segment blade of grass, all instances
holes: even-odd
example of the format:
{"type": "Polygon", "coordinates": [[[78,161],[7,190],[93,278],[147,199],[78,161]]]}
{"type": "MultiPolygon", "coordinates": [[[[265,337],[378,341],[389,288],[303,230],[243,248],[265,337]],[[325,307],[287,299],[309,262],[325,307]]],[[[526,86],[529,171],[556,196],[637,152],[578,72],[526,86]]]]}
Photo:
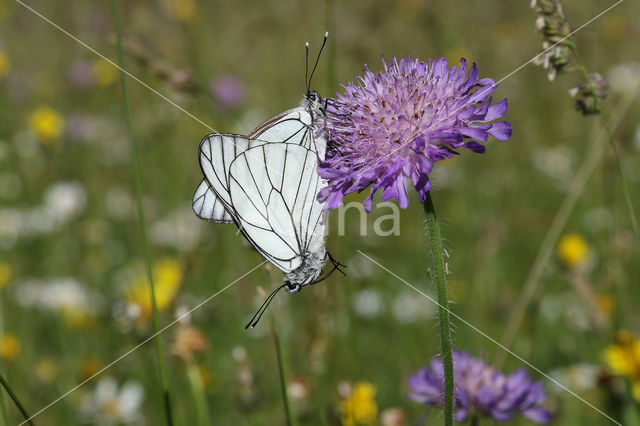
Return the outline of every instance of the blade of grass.
{"type": "Polygon", "coordinates": [[[289,405],[284,374],[280,343],[278,335],[276,329],[275,324],[275,320],[273,320],[271,326],[272,332],[272,336],[276,353],[278,369],[280,385],[284,409],[286,422],[286,426],[290,426],[292,425],[289,405]]]}
{"type": "MultiPolygon", "coordinates": [[[[555,216],[545,236],[532,266],[528,274],[524,285],[508,319],[506,329],[500,342],[504,348],[510,349],[514,341],[516,333],[521,323],[527,308],[533,297],[539,285],[541,276],[551,256],[551,252],[556,245],[560,235],[565,226],[572,211],[585,188],[588,181],[599,162],[604,150],[603,141],[606,136],[601,133],[595,140],[580,169],[573,180],[566,195],[555,216]]],[[[640,84],[631,93],[625,101],[620,103],[612,115],[612,128],[616,129],[640,92],[640,84]]],[[[506,351],[500,348],[495,355],[493,364],[499,369],[505,361],[506,351]]]]}
{"type": "MultiPolygon", "coordinates": [[[[276,316],[273,312],[270,316],[270,327],[275,350],[276,354],[279,379],[281,393],[286,422],[286,426],[292,426],[292,419],[287,395],[284,365],[282,358],[280,343],[276,327],[276,316]]],[[[265,268],[267,283],[270,283],[274,281],[271,276],[271,268],[265,268]]]]}
{"type": "MultiPolygon", "coordinates": [[[[3,392],[0,392],[0,411],[2,415],[2,425],[8,425],[8,409],[3,392]]],[[[2,306],[3,304],[3,294],[0,290],[0,336],[4,335],[4,319],[2,306]]],[[[0,366],[0,375],[5,373],[3,366],[0,366]]]]}
{"type": "Polygon", "coordinates": [[[187,374],[189,382],[194,398],[196,408],[197,422],[198,426],[207,426],[211,424],[208,408],[204,385],[201,372],[196,364],[190,364],[187,369],[187,374]]]}
{"type": "Polygon", "coordinates": [[[29,425],[34,426],[34,424],[26,410],[9,385],[4,378],[4,376],[0,373],[0,383],[14,403],[29,425]]]}
{"type": "MultiPolygon", "coordinates": [[[[151,296],[153,332],[155,335],[159,327],[158,314],[156,303],[155,288],[152,273],[150,248],[148,240],[146,222],[142,197],[141,175],[132,117],[131,109],[127,86],[121,29],[120,26],[117,0],[112,0],[112,9],[117,42],[118,60],[121,73],[121,87],[123,95],[133,165],[134,169],[138,212],[139,220],[143,238],[145,260],[147,276],[149,281],[151,296]]],[[[173,422],[170,397],[164,353],[162,336],[158,335],[156,339],[156,349],[159,367],[159,371],[163,394],[163,400],[167,425],[172,426],[173,422]]]]}

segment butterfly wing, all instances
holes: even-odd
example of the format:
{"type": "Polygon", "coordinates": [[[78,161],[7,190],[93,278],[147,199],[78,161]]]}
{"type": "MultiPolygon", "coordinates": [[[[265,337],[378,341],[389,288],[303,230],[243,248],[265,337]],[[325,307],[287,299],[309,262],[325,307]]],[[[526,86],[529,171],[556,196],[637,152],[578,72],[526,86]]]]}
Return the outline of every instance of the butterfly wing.
{"type": "Polygon", "coordinates": [[[284,272],[290,272],[302,265],[303,257],[310,250],[321,250],[324,245],[324,212],[321,205],[317,200],[317,194],[323,184],[316,171],[317,157],[315,152],[297,144],[270,143],[248,149],[238,156],[231,165],[229,190],[231,203],[235,212],[238,225],[245,236],[261,254],[284,272]]]}
{"type": "MultiPolygon", "coordinates": [[[[203,192],[202,182],[194,195],[193,204],[195,213],[200,216],[195,209],[207,200],[206,206],[221,204],[227,214],[218,215],[213,219],[224,219],[228,217],[232,218],[234,214],[229,195],[229,168],[234,159],[249,148],[250,142],[248,138],[240,135],[215,133],[207,136],[201,141],[199,152],[199,158],[201,169],[212,193],[203,192]],[[205,196],[204,200],[197,200],[201,196],[205,196]]],[[[265,142],[256,140],[251,142],[251,146],[259,146],[265,142]]]]}
{"type": "Polygon", "coordinates": [[[229,168],[230,164],[236,156],[251,147],[262,145],[266,142],[280,142],[300,145],[315,152],[323,159],[326,143],[323,138],[316,135],[311,113],[305,107],[297,107],[275,116],[261,124],[247,137],[233,134],[210,134],[203,139],[200,145],[200,165],[206,179],[200,184],[194,195],[192,205],[197,216],[205,220],[220,223],[233,223],[233,209],[230,205],[228,184],[229,168]],[[205,180],[209,182],[207,190],[205,180]]]}
{"type": "Polygon", "coordinates": [[[266,121],[257,127],[248,137],[251,139],[258,139],[269,142],[280,142],[297,144],[318,153],[324,157],[324,147],[316,146],[315,139],[316,139],[315,130],[312,117],[309,111],[303,107],[299,107],[286,111],[266,121]]]}
{"type": "Polygon", "coordinates": [[[220,199],[216,196],[214,191],[211,187],[206,178],[201,181],[194,195],[192,207],[197,216],[202,219],[207,221],[219,223],[234,223],[232,216],[228,212],[220,199]]]}

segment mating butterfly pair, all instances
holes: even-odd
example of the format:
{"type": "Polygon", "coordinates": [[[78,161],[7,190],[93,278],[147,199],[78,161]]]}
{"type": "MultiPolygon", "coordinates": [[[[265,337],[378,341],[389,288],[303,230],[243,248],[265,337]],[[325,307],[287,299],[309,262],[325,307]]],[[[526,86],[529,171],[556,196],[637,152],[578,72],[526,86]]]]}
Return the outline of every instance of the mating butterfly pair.
{"type": "MultiPolygon", "coordinates": [[[[200,144],[199,161],[204,177],[194,194],[193,209],[197,216],[205,220],[220,223],[234,223],[251,244],[269,261],[284,272],[284,284],[272,292],[247,326],[255,326],[266,306],[281,288],[292,294],[299,292],[302,286],[318,283],[327,259],[333,263],[332,272],[340,266],[325,249],[325,231],[326,211],[317,198],[318,192],[326,185],[317,173],[318,160],[324,160],[327,141],[318,130],[325,117],[322,99],[317,92],[309,90],[311,78],[308,79],[306,93],[299,107],[284,112],[266,121],[247,136],[215,132],[205,137],[200,144]]],[[[317,65],[317,59],[311,77],[317,65]]]]}

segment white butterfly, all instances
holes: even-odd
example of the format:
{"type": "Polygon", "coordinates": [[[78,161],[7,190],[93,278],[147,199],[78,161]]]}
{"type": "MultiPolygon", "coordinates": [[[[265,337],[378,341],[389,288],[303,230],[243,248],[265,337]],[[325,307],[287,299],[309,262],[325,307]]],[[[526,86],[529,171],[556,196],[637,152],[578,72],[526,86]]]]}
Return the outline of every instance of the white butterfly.
{"type": "Polygon", "coordinates": [[[285,273],[284,283],[264,301],[267,305],[281,287],[291,294],[298,292],[304,286],[318,282],[326,261],[331,259],[335,271],[340,266],[325,249],[325,232],[326,212],[316,195],[326,185],[316,171],[318,159],[324,159],[327,141],[318,129],[325,117],[322,99],[317,92],[309,90],[310,78],[306,93],[299,107],[284,112],[264,122],[247,136],[215,132],[205,137],[200,144],[199,159],[204,178],[194,194],[193,209],[197,216],[205,220],[221,223],[235,223],[241,232],[264,257],[285,273]]]}

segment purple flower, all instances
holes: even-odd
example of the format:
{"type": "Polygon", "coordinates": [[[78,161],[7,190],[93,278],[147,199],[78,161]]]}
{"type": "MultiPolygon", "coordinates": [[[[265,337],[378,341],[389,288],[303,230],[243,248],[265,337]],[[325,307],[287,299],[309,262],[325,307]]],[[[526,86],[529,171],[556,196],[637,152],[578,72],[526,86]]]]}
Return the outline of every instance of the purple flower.
{"type": "Polygon", "coordinates": [[[228,108],[234,108],[239,106],[244,101],[245,95],[245,85],[238,79],[231,75],[221,75],[212,80],[210,86],[213,94],[223,107],[228,108]]]}
{"type": "Polygon", "coordinates": [[[88,62],[73,62],[69,67],[67,71],[67,75],[68,79],[72,86],[77,88],[84,89],[89,88],[95,85],[95,79],[94,74],[92,68],[92,64],[88,62]]]}
{"type": "Polygon", "coordinates": [[[475,64],[467,71],[467,60],[461,59],[459,69],[449,65],[444,58],[423,62],[408,57],[387,63],[383,57],[384,73],[373,74],[365,65],[364,76],[356,76],[357,82],[342,86],[346,92],[328,100],[328,115],[322,130],[326,132],[329,142],[326,158],[319,164],[318,173],[331,183],[318,194],[319,200],[326,201],[326,208],[339,208],[345,195],[372,186],[370,195],[364,201],[365,209],[370,212],[373,194],[382,188],[382,200],[396,198],[402,208],[406,208],[409,202],[405,181],[410,177],[422,203],[431,187],[428,175],[435,162],[449,158],[458,153],[456,149],[463,147],[474,152],[485,153],[485,147],[478,142],[486,142],[490,136],[506,142],[511,136],[511,125],[505,121],[495,121],[507,112],[507,100],[491,105],[492,100],[489,96],[497,86],[492,79],[478,79],[478,69],[475,64]]]}
{"type": "MultiPolygon", "coordinates": [[[[551,419],[550,411],[539,406],[546,397],[541,382],[532,382],[525,370],[521,369],[508,376],[496,370],[483,361],[472,357],[466,353],[453,351],[454,373],[455,420],[462,422],[470,415],[483,415],[501,421],[508,421],[518,412],[536,423],[548,423],[551,419]]],[[[442,406],[444,399],[444,377],[442,360],[435,358],[430,361],[430,366],[422,368],[408,380],[411,391],[408,397],[414,401],[433,406],[442,406]]]]}

